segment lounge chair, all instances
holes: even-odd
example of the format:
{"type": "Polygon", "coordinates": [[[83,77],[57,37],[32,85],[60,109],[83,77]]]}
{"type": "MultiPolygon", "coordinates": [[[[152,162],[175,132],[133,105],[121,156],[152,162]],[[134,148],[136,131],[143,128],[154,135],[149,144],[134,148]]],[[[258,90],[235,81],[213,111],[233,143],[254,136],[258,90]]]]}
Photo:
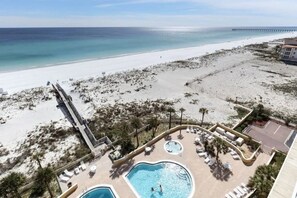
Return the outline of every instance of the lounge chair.
{"type": "Polygon", "coordinates": [[[200,144],[200,138],[198,137],[196,137],[194,141],[195,144],[200,144]]]}
{"type": "Polygon", "coordinates": [[[190,131],[189,127],[187,127],[186,132],[189,133],[190,131]]]}
{"type": "Polygon", "coordinates": [[[237,197],[234,193],[230,191],[228,194],[233,198],[237,198],[237,197]]]}
{"type": "Polygon", "coordinates": [[[237,152],[233,150],[229,153],[232,155],[237,155],[237,152]]]}
{"type": "Polygon", "coordinates": [[[198,156],[201,157],[206,157],[207,155],[207,153],[205,152],[201,153],[198,153],[198,156]]]}
{"type": "Polygon", "coordinates": [[[79,167],[77,167],[74,169],[74,172],[77,176],[80,172],[79,167]]]}
{"type": "Polygon", "coordinates": [[[234,188],[233,190],[238,198],[239,198],[243,197],[244,193],[243,195],[237,188],[234,188]]]}
{"type": "Polygon", "coordinates": [[[237,155],[232,155],[233,159],[235,160],[239,160],[241,158],[237,155]]]}
{"type": "Polygon", "coordinates": [[[80,163],[80,168],[82,171],[86,170],[86,166],[82,160],[80,163]]]}
{"type": "Polygon", "coordinates": [[[194,130],[192,126],[190,131],[192,132],[190,133],[194,133],[194,130]]]}
{"type": "Polygon", "coordinates": [[[207,138],[209,141],[213,139],[215,138],[211,135],[207,138]]]}
{"type": "Polygon", "coordinates": [[[65,177],[62,173],[60,176],[59,174],[59,178],[61,182],[65,182],[66,183],[70,178],[66,176],[65,177]]]}
{"type": "Polygon", "coordinates": [[[242,187],[242,188],[247,194],[249,192],[249,188],[243,183],[242,184],[241,182],[240,187],[242,187]]]}
{"type": "Polygon", "coordinates": [[[152,148],[147,146],[146,148],[145,146],[145,153],[150,153],[152,149],[152,148]]]}
{"type": "Polygon", "coordinates": [[[202,148],[198,148],[200,147],[196,148],[196,152],[199,153],[205,152],[204,151],[204,149],[202,148]]]}
{"type": "Polygon", "coordinates": [[[242,188],[243,187],[237,186],[236,189],[243,195],[247,194],[246,193],[242,188]]]}
{"type": "Polygon", "coordinates": [[[210,161],[211,160],[207,157],[204,161],[207,165],[210,161]]]}
{"type": "Polygon", "coordinates": [[[225,198],[232,198],[229,194],[225,194],[225,198]]]}
{"type": "Polygon", "coordinates": [[[68,177],[71,177],[75,174],[73,172],[69,171],[66,169],[65,168],[64,174],[68,177]]]}
{"type": "Polygon", "coordinates": [[[212,158],[208,164],[210,167],[214,165],[216,161],[216,160],[212,158]]]}

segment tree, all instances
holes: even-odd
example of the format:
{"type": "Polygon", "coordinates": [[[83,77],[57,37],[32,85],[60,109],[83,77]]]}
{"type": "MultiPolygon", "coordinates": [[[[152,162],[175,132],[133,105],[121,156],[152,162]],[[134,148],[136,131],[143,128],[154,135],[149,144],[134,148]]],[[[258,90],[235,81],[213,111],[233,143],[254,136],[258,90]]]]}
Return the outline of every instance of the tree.
{"type": "Polygon", "coordinates": [[[255,196],[260,198],[264,198],[268,197],[268,195],[273,185],[275,179],[278,173],[278,171],[271,165],[264,165],[257,167],[257,168],[254,175],[249,179],[248,186],[249,187],[256,189],[255,194],[255,196]]]}
{"type": "Polygon", "coordinates": [[[226,146],[224,142],[221,138],[215,137],[215,138],[211,143],[210,145],[214,148],[212,149],[215,150],[215,154],[214,152],[216,159],[217,163],[219,160],[219,154],[224,153],[225,155],[228,151],[228,146],[226,146]]]}
{"type": "Polygon", "coordinates": [[[131,121],[131,125],[135,130],[135,135],[137,142],[137,146],[135,147],[139,147],[139,143],[138,130],[137,132],[138,128],[142,127],[141,126],[141,123],[139,118],[137,117],[133,117],[131,121]]]}
{"type": "Polygon", "coordinates": [[[1,195],[2,193],[4,197],[8,197],[8,195],[12,195],[14,197],[21,198],[21,196],[19,192],[19,188],[25,183],[25,177],[23,174],[19,173],[11,172],[8,176],[4,177],[1,181],[1,185],[0,190],[1,188],[1,195]]]}
{"type": "Polygon", "coordinates": [[[208,114],[208,109],[204,108],[200,108],[199,111],[201,114],[202,112],[201,126],[203,125],[204,118],[205,114],[208,114]]]}
{"type": "Polygon", "coordinates": [[[175,111],[175,109],[171,107],[170,106],[167,110],[169,113],[169,129],[171,129],[171,121],[172,113],[176,112],[175,111]]]}
{"type": "Polygon", "coordinates": [[[124,155],[127,153],[132,152],[130,151],[134,150],[134,147],[132,143],[131,139],[129,135],[129,130],[130,132],[131,128],[127,122],[121,122],[115,130],[117,131],[116,133],[120,135],[119,144],[121,147],[121,154],[124,155]]]}
{"type": "Polygon", "coordinates": [[[153,133],[152,137],[154,138],[155,136],[156,131],[159,124],[159,121],[157,117],[155,116],[153,117],[151,117],[148,121],[148,123],[152,129],[153,133]]]}
{"type": "Polygon", "coordinates": [[[37,161],[39,168],[42,168],[40,160],[40,157],[43,157],[39,154],[41,153],[37,153],[33,155],[33,159],[37,161]]]}
{"type": "Polygon", "coordinates": [[[36,179],[35,179],[31,195],[31,197],[39,197],[43,195],[45,191],[46,187],[51,197],[51,198],[55,197],[54,196],[50,188],[50,184],[53,179],[54,179],[55,175],[54,171],[49,167],[45,167],[47,168],[39,168],[37,172],[36,179]]]}
{"type": "MultiPolygon", "coordinates": [[[[37,162],[39,167],[37,174],[36,180],[34,180],[38,182],[34,185],[41,188],[36,188],[39,190],[43,189],[46,187],[50,195],[50,197],[54,197],[53,193],[52,192],[49,183],[50,185],[51,181],[55,176],[54,172],[49,167],[45,168],[42,168],[40,160],[43,156],[42,154],[38,153],[37,153],[33,155],[33,160],[34,158],[37,162]],[[37,180],[42,180],[40,181],[37,180]],[[44,179],[46,180],[43,180],[44,179]]],[[[44,193],[44,189],[42,193],[40,196],[44,193]]],[[[33,191],[34,193],[34,188],[33,191]]]]}
{"type": "MultiPolygon", "coordinates": [[[[182,120],[183,112],[186,110],[183,108],[181,108],[179,109],[181,113],[180,120],[180,125],[182,125],[182,120]]],[[[180,131],[180,137],[181,135],[181,129],[180,131]]]]}

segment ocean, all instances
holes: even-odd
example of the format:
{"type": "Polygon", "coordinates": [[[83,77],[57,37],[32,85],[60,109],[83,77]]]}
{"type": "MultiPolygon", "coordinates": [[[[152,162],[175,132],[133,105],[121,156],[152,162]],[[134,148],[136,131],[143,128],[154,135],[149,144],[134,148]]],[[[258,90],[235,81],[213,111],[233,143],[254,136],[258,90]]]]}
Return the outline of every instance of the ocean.
{"type": "Polygon", "coordinates": [[[179,48],[199,46],[207,44],[212,44],[270,35],[284,32],[260,31],[232,31],[232,28],[135,28],[102,27],[98,28],[0,28],[0,72],[4,72],[57,65],[72,62],[113,57],[139,53],[179,48]]]}

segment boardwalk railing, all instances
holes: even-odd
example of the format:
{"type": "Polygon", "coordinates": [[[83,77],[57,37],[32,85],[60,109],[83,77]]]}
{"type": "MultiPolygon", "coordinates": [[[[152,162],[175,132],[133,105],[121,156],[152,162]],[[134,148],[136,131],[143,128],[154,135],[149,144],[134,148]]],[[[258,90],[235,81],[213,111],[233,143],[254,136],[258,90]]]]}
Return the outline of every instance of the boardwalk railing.
{"type": "Polygon", "coordinates": [[[69,115],[70,115],[73,121],[73,126],[78,130],[79,130],[86,143],[94,156],[100,156],[102,151],[100,151],[102,150],[97,148],[106,143],[107,146],[111,144],[111,143],[110,139],[106,136],[98,140],[97,140],[92,132],[86,123],[86,122],[81,116],[78,111],[75,107],[70,96],[68,96],[61,86],[57,83],[56,85],[52,85],[58,96],[60,101],[63,102],[69,115]]]}

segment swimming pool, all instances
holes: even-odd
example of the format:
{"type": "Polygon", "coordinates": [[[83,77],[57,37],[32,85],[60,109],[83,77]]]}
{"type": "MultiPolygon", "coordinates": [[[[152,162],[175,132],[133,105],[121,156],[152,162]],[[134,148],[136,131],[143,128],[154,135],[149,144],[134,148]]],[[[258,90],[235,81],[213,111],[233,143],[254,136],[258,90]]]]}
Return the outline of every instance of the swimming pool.
{"type": "Polygon", "coordinates": [[[182,152],[183,150],[182,144],[180,142],[173,140],[169,140],[171,141],[167,141],[164,146],[164,148],[168,153],[173,154],[178,154],[182,152]]]}
{"type": "Polygon", "coordinates": [[[108,185],[97,185],[99,186],[95,186],[87,190],[88,191],[79,196],[79,198],[118,198],[118,196],[112,186],[108,185]]]}
{"type": "Polygon", "coordinates": [[[153,164],[146,162],[141,162],[135,165],[128,173],[125,178],[128,183],[132,188],[134,192],[138,197],[149,198],[185,198],[192,197],[194,192],[194,182],[190,173],[185,167],[175,162],[171,161],[162,161],[153,164]]]}

